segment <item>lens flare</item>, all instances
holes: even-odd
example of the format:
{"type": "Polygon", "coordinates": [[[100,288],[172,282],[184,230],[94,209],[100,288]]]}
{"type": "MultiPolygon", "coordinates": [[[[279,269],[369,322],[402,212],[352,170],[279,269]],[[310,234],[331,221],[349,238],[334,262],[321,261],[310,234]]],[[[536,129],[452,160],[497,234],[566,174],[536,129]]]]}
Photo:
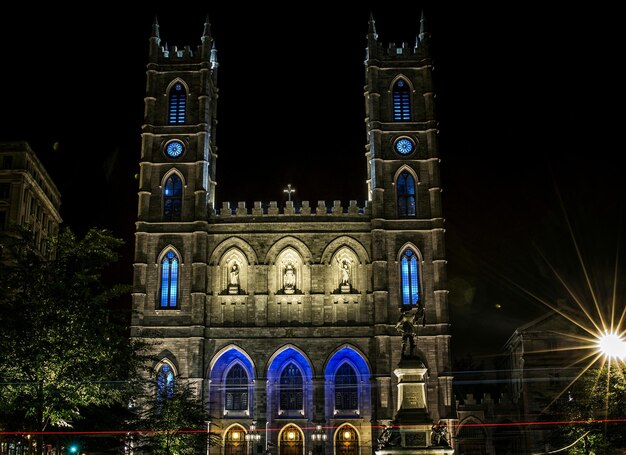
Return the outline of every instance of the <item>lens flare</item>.
{"type": "Polygon", "coordinates": [[[608,332],[601,336],[598,340],[597,346],[600,351],[605,357],[614,359],[625,360],[626,358],[626,343],[617,333],[613,332],[608,332]]]}

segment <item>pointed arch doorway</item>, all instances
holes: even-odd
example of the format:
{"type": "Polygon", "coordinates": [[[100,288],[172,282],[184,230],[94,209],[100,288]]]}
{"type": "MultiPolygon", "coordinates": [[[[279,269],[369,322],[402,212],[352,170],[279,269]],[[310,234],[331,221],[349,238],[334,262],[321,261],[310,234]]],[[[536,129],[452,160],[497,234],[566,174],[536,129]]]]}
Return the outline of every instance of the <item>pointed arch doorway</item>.
{"type": "Polygon", "coordinates": [[[356,431],[351,425],[344,425],[339,428],[335,434],[335,439],[336,455],[359,455],[359,439],[356,431]]]}
{"type": "Polygon", "coordinates": [[[280,455],[304,455],[304,436],[300,428],[292,424],[289,424],[282,429],[279,438],[279,451],[280,455]]]}

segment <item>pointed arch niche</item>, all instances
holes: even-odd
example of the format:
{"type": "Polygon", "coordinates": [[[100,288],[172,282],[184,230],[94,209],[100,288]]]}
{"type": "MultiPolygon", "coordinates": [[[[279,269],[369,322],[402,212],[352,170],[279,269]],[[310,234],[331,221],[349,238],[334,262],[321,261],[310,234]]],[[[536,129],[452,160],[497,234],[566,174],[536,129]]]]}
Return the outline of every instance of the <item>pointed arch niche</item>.
{"type": "Polygon", "coordinates": [[[228,294],[232,295],[245,294],[248,287],[248,273],[249,269],[246,255],[238,248],[230,248],[223,255],[219,263],[219,267],[221,278],[220,286],[222,294],[228,294]]]}
{"type": "Polygon", "coordinates": [[[246,429],[240,424],[234,423],[225,429],[223,433],[223,437],[224,455],[247,455],[248,451],[246,438],[245,437],[247,433],[246,429]]]}
{"type": "Polygon", "coordinates": [[[337,250],[330,262],[332,273],[332,280],[334,284],[333,293],[359,293],[359,261],[355,252],[350,248],[345,246],[337,250]]]}
{"type": "Polygon", "coordinates": [[[282,455],[304,455],[305,439],[302,429],[294,423],[289,423],[281,429],[278,437],[279,447],[279,453],[282,455]]]}
{"type": "Polygon", "coordinates": [[[276,259],[276,272],[277,294],[302,294],[303,282],[303,276],[304,264],[301,255],[293,247],[287,247],[279,253],[276,259]]]}
{"type": "Polygon", "coordinates": [[[208,393],[210,410],[214,415],[245,418],[250,416],[254,401],[254,385],[256,376],[254,363],[248,354],[237,345],[229,345],[217,352],[210,363],[208,376],[209,389],[208,393]]]}

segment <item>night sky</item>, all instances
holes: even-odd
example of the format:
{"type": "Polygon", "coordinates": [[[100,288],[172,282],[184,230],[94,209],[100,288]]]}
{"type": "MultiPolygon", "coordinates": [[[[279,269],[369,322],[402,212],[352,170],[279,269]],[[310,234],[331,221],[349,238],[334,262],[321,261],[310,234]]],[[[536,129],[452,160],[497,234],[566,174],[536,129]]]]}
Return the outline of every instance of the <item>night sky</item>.
{"type": "Polygon", "coordinates": [[[148,44],[152,21],[157,14],[163,44],[197,47],[208,12],[219,57],[217,202],[285,201],[283,188],[292,183],[296,200],[365,200],[364,61],[368,16],[373,11],[380,42],[414,43],[423,7],[433,41],[434,79],[440,134],[440,149],[454,355],[489,359],[516,329],[548,309],[521,289],[551,301],[566,294],[556,272],[584,299],[589,297],[573,237],[589,273],[589,282],[602,298],[610,296],[626,191],[619,158],[624,146],[616,137],[622,126],[623,75],[616,12],[606,9],[549,9],[525,3],[505,4],[489,9],[464,2],[459,6],[414,2],[367,4],[349,11],[311,2],[283,9],[259,4],[246,10],[227,11],[223,2],[205,2],[202,8],[176,3],[167,8],[126,11],[109,4],[65,11],[50,7],[36,12],[17,6],[13,13],[4,12],[0,36],[2,47],[2,98],[0,140],[26,140],[31,144],[62,193],[63,223],[80,233],[91,227],[107,228],[126,240],[124,267],[118,268],[120,281],[130,282],[139,156],[148,44]]]}

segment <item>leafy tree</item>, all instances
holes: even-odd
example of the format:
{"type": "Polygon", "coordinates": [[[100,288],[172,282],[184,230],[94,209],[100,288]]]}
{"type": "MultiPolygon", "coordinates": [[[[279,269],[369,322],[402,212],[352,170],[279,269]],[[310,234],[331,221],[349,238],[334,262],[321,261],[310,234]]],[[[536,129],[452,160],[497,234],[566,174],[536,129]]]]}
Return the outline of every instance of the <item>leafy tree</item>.
{"type": "MultiPolygon", "coordinates": [[[[117,249],[124,243],[105,230],[91,229],[80,239],[67,227],[51,243],[49,250],[55,252],[54,257],[43,257],[35,247],[31,232],[25,229],[4,234],[0,239],[0,345],[0,427],[8,431],[41,431],[53,429],[66,429],[81,419],[81,409],[117,406],[128,401],[139,378],[139,369],[145,359],[142,355],[143,344],[129,340],[126,323],[110,310],[110,303],[130,291],[127,285],[106,285],[102,274],[118,260],[117,249]]],[[[43,451],[41,437],[38,450],[43,451]]]]}
{"type": "Polygon", "coordinates": [[[551,436],[551,446],[557,448],[566,447],[576,442],[565,453],[572,455],[594,455],[615,454],[617,449],[622,449],[626,447],[626,409],[624,405],[626,401],[626,380],[621,365],[612,364],[610,368],[606,365],[597,369],[590,369],[579,378],[555,405],[554,411],[560,421],[566,421],[571,423],[557,426],[551,436]]]}
{"type": "Polygon", "coordinates": [[[209,418],[202,403],[196,398],[196,394],[190,384],[179,377],[175,386],[167,396],[163,395],[159,397],[152,395],[144,397],[143,404],[135,419],[131,422],[131,426],[136,429],[141,429],[142,433],[134,440],[134,447],[143,453],[158,455],[195,455],[205,452],[207,441],[212,445],[219,445],[221,441],[218,434],[213,433],[207,434],[206,422],[209,418]]]}

